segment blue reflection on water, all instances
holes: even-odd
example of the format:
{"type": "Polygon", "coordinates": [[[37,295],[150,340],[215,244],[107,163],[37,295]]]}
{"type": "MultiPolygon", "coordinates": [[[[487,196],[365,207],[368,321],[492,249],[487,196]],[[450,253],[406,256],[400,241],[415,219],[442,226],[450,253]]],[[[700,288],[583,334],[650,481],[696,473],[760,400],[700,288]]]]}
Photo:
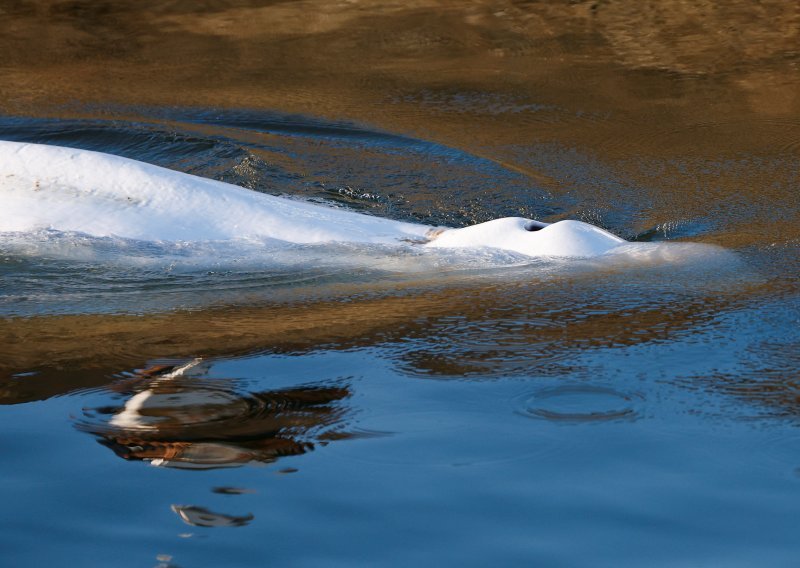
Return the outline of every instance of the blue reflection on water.
{"type": "MultiPolygon", "coordinates": [[[[696,375],[727,360],[736,370],[738,348],[734,344],[707,356],[717,331],[713,328],[677,341],[589,351],[574,356],[579,372],[538,377],[533,359],[530,373],[458,382],[413,379],[398,369],[394,351],[379,347],[340,352],[322,350],[294,356],[265,355],[208,362],[201,384],[217,381],[221,389],[230,376],[245,390],[291,390],[311,382],[330,384],[346,376],[352,393],[341,401],[340,428],[355,435],[318,443],[313,451],[286,455],[262,466],[192,472],[123,461],[82,431],[68,427],[82,409],[119,400],[120,392],[92,391],[4,409],[2,439],[9,474],[2,497],[13,517],[4,521],[3,546],[7,558],[43,563],[65,558],[82,564],[136,566],[167,553],[178,566],[214,563],[250,565],[256,557],[269,556],[274,563],[295,565],[373,563],[401,565],[417,562],[481,564],[489,556],[503,564],[532,562],[571,565],[586,562],[640,565],[658,556],[665,565],[704,560],[742,566],[765,560],[782,565],[794,559],[793,517],[797,506],[797,430],[783,422],[738,420],[768,401],[735,403],[699,382],[682,386],[696,375]],[[635,420],[565,420],[544,414],[533,418],[517,411],[520,398],[547,400],[566,385],[574,392],[614,393],[635,406],[635,420]],[[245,487],[253,492],[235,495],[214,492],[216,486],[245,487]],[[43,455],[62,472],[57,477],[43,463],[43,455]],[[68,524],[63,522],[69,510],[77,514],[68,524]],[[47,546],[36,546],[46,531],[47,546]]],[[[587,397],[571,408],[572,413],[608,412],[608,400],[587,397]]],[[[285,417],[284,427],[298,434],[316,425],[301,414],[285,417]]],[[[726,326],[753,319],[753,313],[744,313],[726,326]]]]}

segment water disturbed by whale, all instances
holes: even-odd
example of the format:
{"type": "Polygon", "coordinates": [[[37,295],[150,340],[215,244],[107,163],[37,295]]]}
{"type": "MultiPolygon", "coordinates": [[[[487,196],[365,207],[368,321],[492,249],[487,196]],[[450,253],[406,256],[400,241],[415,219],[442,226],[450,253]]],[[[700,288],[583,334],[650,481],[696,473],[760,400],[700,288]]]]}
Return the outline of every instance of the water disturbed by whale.
{"type": "Polygon", "coordinates": [[[0,141],[0,193],[4,205],[0,213],[0,233],[9,236],[45,231],[150,242],[196,243],[201,242],[260,241],[310,245],[328,243],[421,247],[427,249],[496,250],[528,257],[589,258],[623,254],[652,259],[657,248],[659,260],[674,260],[686,252],[686,246],[665,256],[663,244],[630,243],[603,229],[574,219],[548,223],[517,217],[507,217],[462,228],[440,227],[392,220],[290,198],[273,196],[219,181],[208,179],[113,155],[50,145],[0,141]]]}

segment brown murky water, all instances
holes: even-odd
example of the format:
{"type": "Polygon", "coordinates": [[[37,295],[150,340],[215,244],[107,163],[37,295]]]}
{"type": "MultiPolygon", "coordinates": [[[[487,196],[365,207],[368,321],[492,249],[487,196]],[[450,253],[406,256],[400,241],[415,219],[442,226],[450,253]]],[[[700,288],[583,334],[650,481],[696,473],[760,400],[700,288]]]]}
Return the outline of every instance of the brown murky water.
{"type": "Polygon", "coordinates": [[[307,266],[273,285],[269,266],[185,278],[151,267],[145,275],[56,255],[43,245],[0,249],[0,397],[7,480],[3,543],[12,562],[107,564],[115,546],[135,550],[127,564],[252,565],[269,553],[280,564],[314,565],[424,562],[571,565],[790,565],[798,552],[792,519],[798,503],[798,347],[800,343],[800,3],[782,1],[312,1],[174,0],[155,3],[95,0],[5,0],[0,3],[0,136],[105,150],[270,192],[333,201],[382,216],[459,225],[506,215],[587,219],[629,239],[710,243],[731,251],[736,262],[664,268],[561,269],[537,264],[478,278],[474,270],[433,277],[436,268],[401,278],[391,271],[336,275],[307,266]],[[137,467],[131,461],[203,469],[202,473],[137,467]],[[171,372],[197,357],[205,363],[175,381],[171,372]],[[149,413],[135,406],[145,392],[160,400],[149,413]],[[253,463],[294,475],[267,477],[259,467],[226,468],[253,463]],[[33,546],[45,534],[50,546],[33,546]]]}

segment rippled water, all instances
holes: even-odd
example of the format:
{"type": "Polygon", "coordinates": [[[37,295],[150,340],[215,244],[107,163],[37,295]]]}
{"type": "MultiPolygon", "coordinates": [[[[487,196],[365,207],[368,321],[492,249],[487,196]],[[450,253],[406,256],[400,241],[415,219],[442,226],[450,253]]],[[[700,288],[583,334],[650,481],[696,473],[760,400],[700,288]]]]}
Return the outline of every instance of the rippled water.
{"type": "Polygon", "coordinates": [[[274,194],[314,201],[393,219],[460,226],[508,215],[583,219],[650,246],[646,257],[564,262],[487,251],[459,253],[401,248],[230,242],[152,243],[51,232],[0,235],[0,442],[3,470],[0,563],[12,565],[218,566],[299,565],[792,566],[799,554],[794,520],[800,501],[799,421],[800,270],[800,76],[797,65],[800,14],[792,3],[575,2],[565,3],[483,2],[453,4],[173,2],[142,10],[133,3],[25,0],[0,7],[0,138],[100,150],[274,194]]]}

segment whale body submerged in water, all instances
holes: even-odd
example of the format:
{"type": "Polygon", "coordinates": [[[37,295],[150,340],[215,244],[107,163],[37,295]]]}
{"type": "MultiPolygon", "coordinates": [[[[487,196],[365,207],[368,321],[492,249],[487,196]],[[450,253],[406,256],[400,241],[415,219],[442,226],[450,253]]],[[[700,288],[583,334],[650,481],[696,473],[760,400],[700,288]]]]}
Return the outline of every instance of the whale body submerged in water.
{"type": "Polygon", "coordinates": [[[335,242],[377,244],[417,243],[421,246],[440,248],[496,248],[530,256],[591,257],[604,254],[626,243],[623,239],[595,226],[579,221],[567,220],[549,224],[522,218],[503,218],[463,228],[445,228],[391,220],[288,198],[279,197],[117,156],[91,151],[39,144],[0,141],[0,232],[30,232],[45,229],[83,233],[97,237],[115,237],[151,241],[205,241],[250,238],[271,239],[300,244],[335,242]]]}

